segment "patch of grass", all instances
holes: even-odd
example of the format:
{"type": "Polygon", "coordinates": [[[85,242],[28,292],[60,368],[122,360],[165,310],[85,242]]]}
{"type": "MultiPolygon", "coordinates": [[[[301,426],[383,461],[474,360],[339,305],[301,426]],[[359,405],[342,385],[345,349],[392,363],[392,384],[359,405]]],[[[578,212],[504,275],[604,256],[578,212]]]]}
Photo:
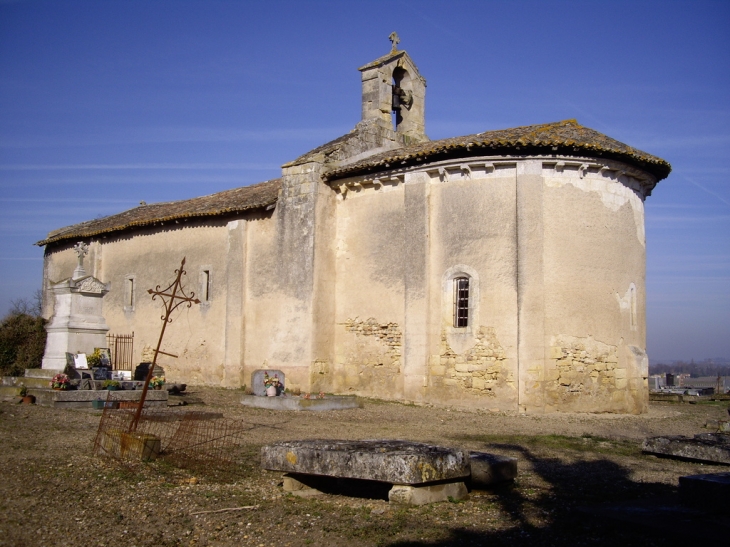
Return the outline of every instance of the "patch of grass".
{"type": "Polygon", "coordinates": [[[485,444],[485,448],[491,445],[514,445],[535,448],[541,447],[551,449],[568,450],[606,454],[618,454],[626,456],[638,456],[642,453],[638,442],[611,439],[587,434],[578,437],[550,434],[533,436],[519,435],[465,435],[451,436],[452,439],[460,441],[481,442],[485,444]]]}

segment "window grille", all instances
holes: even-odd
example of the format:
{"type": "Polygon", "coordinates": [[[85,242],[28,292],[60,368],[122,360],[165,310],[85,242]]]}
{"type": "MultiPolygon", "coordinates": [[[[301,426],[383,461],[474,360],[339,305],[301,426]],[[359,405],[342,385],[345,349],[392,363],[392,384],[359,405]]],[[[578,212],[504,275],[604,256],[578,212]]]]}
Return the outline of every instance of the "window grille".
{"type": "Polygon", "coordinates": [[[468,327],[469,307],[469,278],[465,277],[454,278],[454,327],[459,328],[468,327]]]}

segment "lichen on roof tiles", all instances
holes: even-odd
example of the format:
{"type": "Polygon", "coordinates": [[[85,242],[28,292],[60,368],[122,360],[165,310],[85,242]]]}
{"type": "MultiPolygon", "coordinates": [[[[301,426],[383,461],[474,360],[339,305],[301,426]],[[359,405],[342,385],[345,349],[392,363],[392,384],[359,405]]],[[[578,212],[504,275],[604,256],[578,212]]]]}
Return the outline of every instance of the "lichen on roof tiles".
{"type": "Polygon", "coordinates": [[[579,156],[598,156],[621,161],[640,168],[652,174],[659,180],[666,178],[671,171],[671,165],[662,159],[634,148],[594,130],[583,126],[573,119],[558,122],[491,131],[464,136],[420,143],[377,154],[349,165],[327,171],[324,177],[328,180],[380,170],[398,162],[402,165],[414,164],[416,159],[435,158],[441,155],[447,156],[455,154],[465,155],[486,155],[478,149],[489,149],[489,154],[521,155],[540,154],[579,156]]]}
{"type": "Polygon", "coordinates": [[[135,227],[143,227],[171,220],[231,214],[268,206],[276,203],[282,179],[273,179],[257,184],[228,190],[205,196],[185,200],[147,204],[113,215],[69,226],[50,232],[45,240],[40,241],[35,244],[41,246],[70,239],[91,237],[107,233],[116,232],[135,227]]]}

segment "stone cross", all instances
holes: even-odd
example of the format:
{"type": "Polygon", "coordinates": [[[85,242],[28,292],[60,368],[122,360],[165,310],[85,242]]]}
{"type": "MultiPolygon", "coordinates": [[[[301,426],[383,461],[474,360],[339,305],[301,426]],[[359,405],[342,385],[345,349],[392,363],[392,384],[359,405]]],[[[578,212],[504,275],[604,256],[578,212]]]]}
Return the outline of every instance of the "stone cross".
{"type": "Polygon", "coordinates": [[[77,279],[86,275],[83,263],[85,255],[89,253],[89,246],[82,241],[76,244],[73,248],[77,256],[78,263],[76,268],[73,273],[73,279],[77,279]]]}
{"type": "Polygon", "coordinates": [[[391,41],[392,45],[391,53],[393,53],[397,51],[397,46],[400,41],[398,34],[394,31],[389,36],[389,40],[391,41]]]}

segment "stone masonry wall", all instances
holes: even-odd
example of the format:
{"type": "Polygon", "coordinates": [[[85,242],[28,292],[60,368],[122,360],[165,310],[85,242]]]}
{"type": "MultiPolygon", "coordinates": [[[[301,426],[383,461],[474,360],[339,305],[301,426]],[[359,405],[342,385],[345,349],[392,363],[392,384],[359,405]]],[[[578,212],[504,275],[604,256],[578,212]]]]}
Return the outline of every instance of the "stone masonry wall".
{"type": "Polygon", "coordinates": [[[432,363],[430,369],[431,385],[435,387],[446,386],[456,387],[475,395],[496,397],[495,389],[500,384],[515,383],[511,373],[506,373],[503,367],[506,357],[505,353],[497,338],[493,327],[480,326],[476,336],[478,343],[460,355],[454,352],[447,342],[446,332],[442,332],[441,341],[441,352],[437,359],[432,358],[432,363]]]}
{"type": "Polygon", "coordinates": [[[582,399],[594,406],[597,398],[612,402],[619,403],[623,401],[627,384],[627,369],[618,366],[618,348],[595,340],[591,337],[581,338],[566,336],[553,337],[545,378],[545,392],[547,405],[553,405],[565,410],[581,410],[576,406],[582,399]],[[573,407],[565,407],[572,403],[573,407]]]}
{"type": "Polygon", "coordinates": [[[348,390],[385,398],[397,397],[401,388],[402,380],[401,374],[403,333],[399,325],[392,322],[382,323],[373,318],[362,320],[356,319],[347,319],[344,325],[345,331],[353,335],[346,351],[344,367],[344,387],[348,390]]]}

